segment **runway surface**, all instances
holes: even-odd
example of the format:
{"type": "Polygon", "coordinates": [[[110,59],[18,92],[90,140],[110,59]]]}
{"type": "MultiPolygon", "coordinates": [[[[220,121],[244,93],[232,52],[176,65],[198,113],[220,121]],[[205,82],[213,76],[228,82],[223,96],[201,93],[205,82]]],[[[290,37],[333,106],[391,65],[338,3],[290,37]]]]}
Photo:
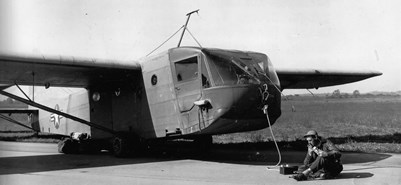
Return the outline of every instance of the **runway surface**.
{"type": "MultiPolygon", "coordinates": [[[[232,160],[232,156],[242,152],[222,149],[210,151],[209,155],[193,155],[186,152],[181,155],[152,155],[122,159],[116,158],[108,153],[88,155],[67,155],[57,153],[57,144],[0,142],[0,185],[7,185],[19,184],[61,185],[72,184],[76,185],[89,184],[103,185],[110,184],[170,184],[174,185],[187,184],[276,184],[357,184],[401,184],[401,154],[371,154],[349,153],[343,154],[344,170],[338,179],[298,182],[286,175],[280,175],[277,168],[269,169],[265,168],[277,162],[277,151],[258,151],[264,155],[271,156],[268,161],[260,162],[255,162],[244,160],[232,160]]],[[[283,163],[293,163],[302,162],[305,152],[288,152],[283,152],[283,163]]],[[[251,154],[255,151],[247,151],[251,154]]]]}

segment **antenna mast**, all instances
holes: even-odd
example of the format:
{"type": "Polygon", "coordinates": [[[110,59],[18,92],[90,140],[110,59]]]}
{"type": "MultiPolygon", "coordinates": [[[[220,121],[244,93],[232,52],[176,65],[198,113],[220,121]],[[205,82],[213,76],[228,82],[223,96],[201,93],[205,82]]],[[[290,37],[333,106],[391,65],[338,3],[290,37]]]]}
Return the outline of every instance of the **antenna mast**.
{"type": "Polygon", "coordinates": [[[181,42],[183,38],[185,32],[187,28],[187,27],[191,14],[196,13],[198,13],[199,9],[188,13],[187,15],[186,13],[187,18],[186,22],[184,26],[183,32],[182,33],[177,47],[180,47],[181,42]]]}

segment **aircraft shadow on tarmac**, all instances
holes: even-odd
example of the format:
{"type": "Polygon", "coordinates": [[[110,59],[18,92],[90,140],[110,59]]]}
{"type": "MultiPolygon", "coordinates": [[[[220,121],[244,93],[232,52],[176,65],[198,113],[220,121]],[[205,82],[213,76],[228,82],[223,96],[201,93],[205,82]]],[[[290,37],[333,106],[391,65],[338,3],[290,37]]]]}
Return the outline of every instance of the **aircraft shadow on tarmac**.
{"type": "Polygon", "coordinates": [[[136,164],[140,164],[158,162],[169,161],[172,159],[152,158],[116,158],[113,156],[106,153],[100,154],[76,155],[72,154],[70,155],[62,154],[46,155],[32,156],[12,157],[8,157],[0,158],[0,175],[11,174],[27,173],[40,172],[60,170],[64,170],[84,168],[100,167],[136,164]]]}
{"type": "MultiPolygon", "coordinates": [[[[276,165],[279,159],[279,155],[274,147],[264,147],[256,146],[253,144],[245,144],[240,146],[214,145],[206,152],[201,149],[188,145],[175,145],[172,147],[162,149],[161,151],[157,149],[153,153],[163,153],[163,155],[175,158],[185,158],[210,161],[239,164],[266,165],[276,165]]],[[[392,156],[388,154],[372,153],[362,153],[342,152],[342,164],[363,163],[374,162],[386,159],[392,156]]],[[[281,149],[281,164],[300,164],[304,161],[307,151],[302,151],[290,149],[281,149]]]]}
{"type": "MultiPolygon", "coordinates": [[[[125,165],[130,165],[188,159],[236,164],[259,165],[273,165],[277,163],[278,159],[278,154],[273,150],[265,151],[245,150],[218,148],[215,147],[207,152],[199,152],[199,149],[189,148],[176,148],[167,150],[159,149],[138,157],[121,158],[117,158],[108,153],[90,154],[85,155],[81,154],[59,154],[32,156],[8,157],[4,157],[0,158],[0,175],[39,172],[85,168],[125,165]]],[[[355,163],[376,162],[392,156],[387,154],[372,154],[350,153],[344,153],[343,158],[344,164],[351,163],[355,163]]],[[[282,163],[301,163],[306,153],[298,151],[282,151],[282,163]]],[[[365,173],[345,172],[340,178],[364,178],[373,176],[373,174],[365,173]]]]}

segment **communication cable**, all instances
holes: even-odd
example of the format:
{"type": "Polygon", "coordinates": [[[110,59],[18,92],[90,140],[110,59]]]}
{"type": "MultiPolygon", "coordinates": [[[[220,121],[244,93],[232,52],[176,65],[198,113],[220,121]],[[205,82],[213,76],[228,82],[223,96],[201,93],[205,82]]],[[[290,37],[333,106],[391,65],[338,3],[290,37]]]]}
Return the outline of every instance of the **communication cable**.
{"type": "Polygon", "coordinates": [[[264,112],[266,116],[269,126],[270,131],[274,142],[279,156],[279,160],[277,164],[275,166],[269,167],[268,165],[267,169],[271,169],[279,167],[279,166],[281,162],[281,153],[279,149],[278,145],[273,132],[270,121],[267,110],[268,106],[266,104],[263,109],[264,112]]]}

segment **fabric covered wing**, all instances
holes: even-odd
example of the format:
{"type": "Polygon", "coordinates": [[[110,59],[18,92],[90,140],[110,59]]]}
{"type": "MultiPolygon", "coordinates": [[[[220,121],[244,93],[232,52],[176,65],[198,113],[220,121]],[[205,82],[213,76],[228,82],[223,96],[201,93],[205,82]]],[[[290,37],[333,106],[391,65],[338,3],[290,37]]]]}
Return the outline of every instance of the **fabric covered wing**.
{"type": "Polygon", "coordinates": [[[276,69],[277,74],[279,78],[281,87],[283,89],[303,89],[316,88],[330,86],[345,84],[354,82],[381,75],[382,73],[375,71],[346,71],[326,70],[292,69],[276,69]]]}
{"type": "Polygon", "coordinates": [[[0,52],[0,84],[12,85],[16,83],[20,85],[46,85],[62,87],[82,87],[86,88],[90,86],[100,86],[110,84],[117,84],[126,83],[129,79],[137,77],[141,72],[141,68],[139,63],[135,61],[127,61],[96,59],[82,58],[51,56],[40,56],[3,53],[0,52]]]}

